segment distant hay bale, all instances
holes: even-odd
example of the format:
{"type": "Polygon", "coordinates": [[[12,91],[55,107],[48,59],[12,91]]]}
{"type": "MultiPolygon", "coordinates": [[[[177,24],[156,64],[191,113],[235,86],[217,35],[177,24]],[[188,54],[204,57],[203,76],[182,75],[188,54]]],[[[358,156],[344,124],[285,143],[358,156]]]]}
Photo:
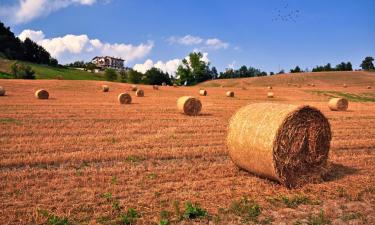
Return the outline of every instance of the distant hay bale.
{"type": "Polygon", "coordinates": [[[272,86],[268,86],[268,89],[271,90],[274,88],[272,86]]]}
{"type": "Polygon", "coordinates": [[[313,83],[310,85],[313,87],[315,87],[315,84],[313,83]]]}
{"type": "Polygon", "coordinates": [[[153,90],[159,90],[159,86],[157,85],[153,85],[153,90]]]}
{"type": "Polygon", "coordinates": [[[227,91],[226,94],[227,97],[234,97],[234,92],[232,91],[227,91]]]}
{"type": "Polygon", "coordinates": [[[173,87],[177,88],[178,87],[177,84],[176,85],[174,82],[173,87]]]}
{"type": "Polygon", "coordinates": [[[242,90],[246,90],[248,89],[244,86],[242,86],[241,88],[242,90]]]}
{"type": "Polygon", "coordinates": [[[163,81],[162,86],[167,86],[166,82],[164,82],[163,81]]]}
{"type": "Polygon", "coordinates": [[[48,91],[47,91],[43,89],[40,89],[35,92],[35,97],[39,99],[47,99],[49,98],[49,94],[48,91]]]}
{"type": "Polygon", "coordinates": [[[108,92],[109,90],[109,86],[107,85],[102,85],[102,91],[104,92],[108,92]]]}
{"type": "Polygon", "coordinates": [[[5,90],[1,85],[0,87],[0,96],[5,96],[6,91],[5,90]]]}
{"type": "Polygon", "coordinates": [[[195,116],[199,114],[202,108],[202,106],[201,101],[197,98],[189,96],[182,96],[184,97],[180,97],[177,102],[177,107],[179,111],[187,115],[191,116],[195,116]]]}
{"type": "Polygon", "coordinates": [[[335,111],[346,111],[348,107],[348,103],[349,104],[347,99],[343,98],[334,98],[330,99],[330,100],[328,104],[328,108],[329,106],[330,110],[335,111]]]}
{"type": "Polygon", "coordinates": [[[367,89],[372,89],[372,87],[371,86],[367,86],[367,89]]]}
{"type": "Polygon", "coordinates": [[[343,84],[343,87],[346,88],[348,87],[347,84],[343,84]]]}
{"type": "Polygon", "coordinates": [[[274,98],[274,93],[272,92],[268,92],[267,94],[267,98],[274,98]]]}
{"type": "Polygon", "coordinates": [[[207,95],[207,91],[203,89],[202,88],[199,92],[200,95],[202,96],[206,96],[207,95]]]}
{"type": "Polygon", "coordinates": [[[137,85],[132,85],[130,90],[133,91],[137,91],[138,89],[137,85]]]}
{"type": "Polygon", "coordinates": [[[144,91],[142,89],[138,89],[136,92],[136,96],[139,97],[144,97],[144,91]]]}
{"type": "Polygon", "coordinates": [[[120,104],[131,104],[132,100],[131,96],[129,95],[131,94],[125,93],[121,93],[120,95],[119,93],[118,100],[120,104]]]}
{"type": "Polygon", "coordinates": [[[331,137],[331,132],[330,125],[327,119],[318,109],[308,106],[299,106],[284,104],[258,103],[246,106],[237,111],[231,119],[228,130],[227,143],[230,157],[237,166],[257,175],[278,181],[289,188],[300,186],[305,183],[320,180],[326,169],[331,137]]]}

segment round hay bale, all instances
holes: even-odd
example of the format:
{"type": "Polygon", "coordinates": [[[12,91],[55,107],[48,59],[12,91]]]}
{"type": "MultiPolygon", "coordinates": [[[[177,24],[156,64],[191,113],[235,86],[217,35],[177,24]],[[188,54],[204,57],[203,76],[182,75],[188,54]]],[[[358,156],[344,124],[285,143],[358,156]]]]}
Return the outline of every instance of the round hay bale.
{"type": "Polygon", "coordinates": [[[138,89],[136,92],[136,96],[139,97],[144,97],[144,91],[142,89],[138,89]]]}
{"type": "Polygon", "coordinates": [[[47,91],[43,89],[40,89],[35,92],[35,97],[39,99],[47,99],[49,98],[49,94],[48,91],[47,91]]]}
{"type": "Polygon", "coordinates": [[[267,98],[274,98],[274,93],[272,92],[268,92],[267,94],[267,98]]]}
{"type": "Polygon", "coordinates": [[[227,91],[226,94],[227,97],[234,97],[234,92],[232,91],[227,91]]]}
{"type": "Polygon", "coordinates": [[[367,86],[367,89],[372,89],[372,87],[371,86],[367,86]]]}
{"type": "Polygon", "coordinates": [[[138,89],[137,85],[132,85],[130,90],[133,91],[137,91],[138,89]]]}
{"type": "Polygon", "coordinates": [[[343,87],[346,88],[348,87],[347,84],[343,84],[343,87]]]}
{"type": "Polygon", "coordinates": [[[5,96],[6,91],[5,90],[1,85],[0,87],[0,96],[5,96]]]}
{"type": "Polygon", "coordinates": [[[268,86],[268,89],[271,90],[274,88],[272,86],[268,86]]]}
{"type": "Polygon", "coordinates": [[[178,87],[177,84],[176,85],[174,82],[173,87],[177,88],[178,87]]]}
{"type": "Polygon", "coordinates": [[[102,91],[104,92],[108,92],[109,90],[109,86],[107,85],[102,85],[102,91]]]}
{"type": "Polygon", "coordinates": [[[163,81],[162,86],[167,86],[166,82],[164,82],[163,81]]]}
{"type": "Polygon", "coordinates": [[[179,110],[181,112],[187,115],[191,116],[195,116],[199,114],[202,108],[202,106],[201,101],[197,98],[189,96],[182,96],[184,97],[180,97],[177,102],[177,107],[179,110]]]}
{"type": "Polygon", "coordinates": [[[159,86],[157,85],[153,85],[153,90],[159,90],[159,86]]]}
{"type": "Polygon", "coordinates": [[[348,107],[348,103],[349,104],[347,99],[343,98],[334,98],[330,99],[330,100],[328,104],[328,108],[329,106],[330,110],[335,111],[346,111],[348,107]]]}
{"type": "Polygon", "coordinates": [[[315,87],[315,84],[311,84],[312,87],[315,87]]]}
{"type": "Polygon", "coordinates": [[[231,118],[228,131],[227,142],[230,157],[237,166],[257,175],[277,181],[290,188],[299,186],[305,183],[320,180],[326,169],[331,137],[331,132],[330,125],[327,119],[318,109],[308,106],[299,106],[284,104],[262,103],[255,104],[251,104],[240,109],[231,118]]]}
{"type": "Polygon", "coordinates": [[[122,93],[118,95],[118,100],[120,104],[131,104],[132,100],[131,96],[129,95],[131,94],[126,93],[122,93]]]}
{"type": "Polygon", "coordinates": [[[202,90],[199,91],[199,94],[202,96],[206,96],[207,95],[207,91],[202,89],[202,90]]]}

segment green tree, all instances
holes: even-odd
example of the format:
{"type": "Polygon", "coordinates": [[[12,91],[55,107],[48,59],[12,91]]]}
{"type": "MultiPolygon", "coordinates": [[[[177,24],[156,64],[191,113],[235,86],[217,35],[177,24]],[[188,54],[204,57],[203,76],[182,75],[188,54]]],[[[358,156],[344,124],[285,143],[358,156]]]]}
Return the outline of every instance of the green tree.
{"type": "Polygon", "coordinates": [[[120,76],[119,75],[120,82],[124,83],[127,82],[128,78],[128,75],[126,71],[124,70],[120,70],[119,74],[120,76]]]}
{"type": "Polygon", "coordinates": [[[11,72],[13,76],[14,79],[35,79],[35,73],[32,69],[31,66],[25,65],[21,63],[15,62],[17,63],[12,64],[11,67],[11,72]]]}
{"type": "Polygon", "coordinates": [[[113,69],[109,68],[105,70],[105,77],[107,81],[115,81],[117,78],[117,72],[113,69]]]}
{"type": "Polygon", "coordinates": [[[94,72],[95,68],[96,70],[96,65],[90,62],[89,62],[85,65],[85,69],[90,71],[93,72],[94,72]]]}
{"type": "Polygon", "coordinates": [[[296,68],[290,70],[291,73],[298,73],[303,72],[299,66],[294,67],[296,68]]]}
{"type": "Polygon", "coordinates": [[[141,82],[143,74],[137,71],[130,69],[132,70],[127,71],[127,82],[130,83],[137,84],[141,82]]]}
{"type": "Polygon", "coordinates": [[[182,65],[179,66],[177,70],[176,74],[178,78],[178,83],[181,84],[193,85],[197,83],[202,82],[206,80],[212,79],[212,73],[210,70],[209,65],[210,64],[203,61],[203,54],[199,52],[194,52],[189,54],[188,58],[189,60],[186,59],[182,60],[182,65]]]}
{"type": "Polygon", "coordinates": [[[370,56],[369,56],[365,58],[362,62],[360,66],[363,70],[367,70],[367,71],[371,70],[375,70],[374,63],[373,65],[374,58],[370,56]]]}
{"type": "Polygon", "coordinates": [[[171,84],[171,80],[169,74],[162,71],[161,70],[154,67],[153,67],[145,73],[146,78],[145,80],[145,84],[157,85],[161,85],[164,81],[167,84],[171,84]]]}

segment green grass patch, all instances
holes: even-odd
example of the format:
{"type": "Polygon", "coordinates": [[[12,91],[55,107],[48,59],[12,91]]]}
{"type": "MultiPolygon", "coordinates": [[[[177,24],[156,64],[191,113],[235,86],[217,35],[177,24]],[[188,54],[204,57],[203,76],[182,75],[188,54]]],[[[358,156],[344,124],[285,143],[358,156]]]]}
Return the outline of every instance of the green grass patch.
{"type": "Polygon", "coordinates": [[[0,124],[15,124],[20,125],[21,123],[20,121],[13,118],[0,118],[0,124]]]}
{"type": "Polygon", "coordinates": [[[38,213],[44,217],[46,218],[46,220],[45,224],[50,225],[68,225],[70,224],[68,220],[69,219],[65,217],[61,217],[51,213],[46,210],[38,210],[38,213]]]}
{"type": "Polygon", "coordinates": [[[208,216],[208,215],[207,211],[201,208],[198,204],[194,204],[190,202],[186,202],[185,205],[185,209],[183,214],[183,218],[188,219],[194,219],[208,216]]]}
{"type": "Polygon", "coordinates": [[[258,222],[258,218],[262,211],[260,206],[257,202],[253,201],[250,200],[246,198],[242,198],[241,200],[232,202],[228,211],[233,214],[242,218],[245,223],[250,222],[248,221],[258,222]]]}
{"type": "Polygon", "coordinates": [[[315,200],[311,200],[308,196],[302,195],[297,195],[289,196],[279,195],[281,196],[273,197],[269,197],[268,196],[267,201],[274,205],[281,205],[281,204],[289,208],[296,208],[300,205],[319,205],[320,203],[319,201],[315,200]]]}
{"type": "Polygon", "coordinates": [[[307,90],[306,92],[314,94],[321,96],[325,96],[331,98],[336,98],[338,97],[345,98],[350,101],[355,102],[375,102],[375,94],[371,93],[363,93],[357,94],[344,92],[332,91],[311,90],[310,90],[307,90]]]}

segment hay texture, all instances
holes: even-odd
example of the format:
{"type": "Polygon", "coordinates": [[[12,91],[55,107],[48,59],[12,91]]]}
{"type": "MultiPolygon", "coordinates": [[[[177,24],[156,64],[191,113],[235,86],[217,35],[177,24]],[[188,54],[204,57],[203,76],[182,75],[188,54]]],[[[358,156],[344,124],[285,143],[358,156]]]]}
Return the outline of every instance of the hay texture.
{"type": "Polygon", "coordinates": [[[202,106],[201,101],[197,98],[189,96],[182,96],[184,97],[180,97],[177,102],[177,107],[179,111],[187,115],[191,116],[195,116],[199,114],[202,108],[202,106]]]}
{"type": "Polygon", "coordinates": [[[268,86],[268,89],[271,90],[274,88],[272,86],[268,86]]]}
{"type": "Polygon", "coordinates": [[[201,96],[206,96],[207,95],[207,91],[205,90],[200,90],[199,93],[201,96]]]}
{"type": "Polygon", "coordinates": [[[246,106],[236,112],[230,121],[227,139],[229,154],[234,163],[241,168],[257,175],[277,181],[283,184],[289,188],[301,186],[302,184],[319,180],[326,170],[328,156],[331,138],[331,132],[330,125],[326,117],[318,110],[309,106],[299,106],[284,104],[259,103],[246,106]]]}
{"type": "Polygon", "coordinates": [[[109,90],[109,86],[107,85],[102,85],[102,91],[104,92],[108,92],[109,90]]]}
{"type": "Polygon", "coordinates": [[[329,106],[330,110],[335,111],[346,111],[348,107],[348,103],[349,104],[347,99],[343,98],[334,98],[330,99],[330,100],[328,104],[328,108],[329,106]]]}
{"type": "Polygon", "coordinates": [[[144,97],[144,91],[142,89],[138,89],[136,92],[136,96],[139,97],[144,97]]]}
{"type": "Polygon", "coordinates": [[[372,87],[371,86],[367,86],[367,89],[372,89],[372,87]]]}
{"type": "Polygon", "coordinates": [[[153,85],[153,90],[159,90],[159,86],[157,85],[153,85]]]}
{"type": "Polygon", "coordinates": [[[173,84],[173,87],[177,88],[178,87],[177,84],[173,84]]]}
{"type": "Polygon", "coordinates": [[[274,93],[272,92],[268,92],[267,94],[267,98],[274,98],[274,93]]]}
{"type": "Polygon", "coordinates": [[[41,90],[37,90],[35,93],[35,97],[39,99],[47,99],[49,98],[49,94],[48,91],[47,91],[43,89],[39,89],[41,90]]]}
{"type": "Polygon", "coordinates": [[[125,93],[121,93],[120,95],[119,93],[118,100],[120,104],[131,104],[132,100],[131,96],[129,95],[131,94],[125,93]]]}
{"type": "Polygon", "coordinates": [[[162,86],[167,86],[166,82],[164,82],[163,81],[162,86]]]}
{"type": "Polygon", "coordinates": [[[343,84],[343,87],[346,88],[348,87],[347,84],[343,84]]]}
{"type": "Polygon", "coordinates": [[[227,93],[226,91],[226,96],[229,97],[234,97],[234,92],[232,91],[228,91],[227,93]]]}
{"type": "Polygon", "coordinates": [[[136,85],[132,85],[130,89],[132,91],[137,91],[138,89],[138,87],[136,85]]]}
{"type": "Polygon", "coordinates": [[[5,90],[1,85],[0,87],[0,96],[5,96],[6,91],[5,90]]]}

